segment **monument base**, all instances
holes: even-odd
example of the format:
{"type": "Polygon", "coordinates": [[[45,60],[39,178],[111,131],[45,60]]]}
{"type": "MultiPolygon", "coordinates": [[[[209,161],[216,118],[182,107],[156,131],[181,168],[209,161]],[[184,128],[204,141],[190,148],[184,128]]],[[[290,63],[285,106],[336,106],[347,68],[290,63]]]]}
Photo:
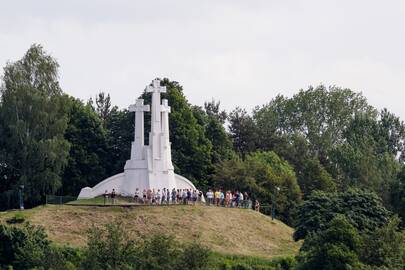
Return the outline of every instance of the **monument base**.
{"type": "MultiPolygon", "coordinates": [[[[128,183],[125,179],[125,173],[120,173],[104,180],[92,188],[88,187],[82,188],[78,197],[78,199],[88,199],[97,197],[103,195],[107,189],[107,193],[111,193],[112,189],[115,189],[116,193],[123,196],[134,196],[135,189],[138,188],[141,193],[144,189],[155,188],[156,191],[162,187],[149,187],[145,186],[145,182],[130,181],[133,183],[128,183]],[[128,187],[133,187],[135,188],[128,189],[128,187]]],[[[191,181],[180,175],[174,174],[175,183],[175,187],[166,187],[171,190],[172,188],[179,189],[189,189],[196,190],[195,186],[193,185],[191,181]]]]}

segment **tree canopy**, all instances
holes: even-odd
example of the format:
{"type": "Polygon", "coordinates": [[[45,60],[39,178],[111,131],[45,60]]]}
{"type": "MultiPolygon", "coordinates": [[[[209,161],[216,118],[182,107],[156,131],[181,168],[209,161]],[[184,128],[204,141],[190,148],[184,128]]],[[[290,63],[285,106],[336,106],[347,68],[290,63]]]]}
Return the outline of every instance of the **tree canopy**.
{"type": "Polygon", "coordinates": [[[1,86],[1,101],[0,114],[2,135],[0,139],[1,157],[1,172],[3,180],[0,189],[4,191],[16,188],[23,184],[28,197],[27,201],[31,206],[43,201],[45,194],[52,194],[62,187],[61,175],[67,162],[70,143],[63,137],[67,127],[66,107],[62,98],[62,91],[58,82],[58,64],[50,55],[46,54],[40,45],[33,45],[27,52],[22,59],[13,63],[8,63],[4,69],[3,82],[1,86]]]}

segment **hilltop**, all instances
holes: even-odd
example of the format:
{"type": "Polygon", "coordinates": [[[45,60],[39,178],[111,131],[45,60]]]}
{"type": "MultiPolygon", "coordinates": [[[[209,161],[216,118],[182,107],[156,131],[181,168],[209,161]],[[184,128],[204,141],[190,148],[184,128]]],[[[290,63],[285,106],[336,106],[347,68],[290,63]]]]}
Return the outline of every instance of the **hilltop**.
{"type": "MultiPolygon", "coordinates": [[[[278,220],[272,221],[269,217],[254,211],[245,209],[234,209],[200,206],[178,206],[158,207],[142,206],[129,208],[119,207],[78,206],[64,205],[60,206],[52,205],[47,205],[24,211],[25,219],[32,224],[43,226],[52,241],[61,244],[68,244],[74,246],[84,246],[86,242],[86,232],[91,228],[93,224],[97,226],[115,221],[121,221],[126,229],[136,238],[157,233],[166,233],[175,236],[180,242],[199,241],[213,250],[225,254],[255,256],[270,258],[281,256],[293,255],[298,251],[300,244],[293,241],[292,237],[293,229],[278,220]]],[[[14,211],[0,213],[0,222],[4,222],[15,215],[14,211]]]]}

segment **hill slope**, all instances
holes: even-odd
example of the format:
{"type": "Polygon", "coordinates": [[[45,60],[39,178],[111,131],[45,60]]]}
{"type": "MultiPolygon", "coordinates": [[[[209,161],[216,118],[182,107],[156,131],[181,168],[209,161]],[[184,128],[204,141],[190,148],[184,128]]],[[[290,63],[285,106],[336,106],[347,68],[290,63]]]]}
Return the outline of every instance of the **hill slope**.
{"type": "MultiPolygon", "coordinates": [[[[99,225],[116,221],[121,221],[126,229],[135,237],[157,233],[165,233],[173,235],[180,241],[199,241],[217,252],[228,254],[256,256],[269,258],[296,254],[300,244],[292,240],[293,229],[279,221],[273,221],[268,217],[252,210],[240,209],[233,209],[199,206],[139,207],[128,208],[114,207],[68,206],[47,205],[24,211],[27,220],[32,224],[44,226],[50,239],[58,243],[69,244],[75,246],[83,246],[86,242],[86,231],[93,225],[99,225]]],[[[0,223],[14,216],[15,212],[0,213],[0,223]]]]}

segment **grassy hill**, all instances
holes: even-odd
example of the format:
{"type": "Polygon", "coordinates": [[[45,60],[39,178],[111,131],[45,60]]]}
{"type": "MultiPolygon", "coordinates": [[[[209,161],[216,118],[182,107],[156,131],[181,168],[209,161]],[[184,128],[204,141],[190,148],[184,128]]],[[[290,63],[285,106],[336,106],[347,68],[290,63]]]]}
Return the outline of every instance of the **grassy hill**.
{"type": "MultiPolygon", "coordinates": [[[[24,215],[31,224],[44,226],[50,239],[58,243],[69,244],[73,246],[82,246],[86,244],[86,233],[93,225],[97,226],[115,221],[121,221],[126,229],[136,238],[146,234],[165,233],[173,235],[180,241],[199,241],[217,252],[234,255],[257,256],[267,258],[273,258],[279,256],[293,255],[298,251],[300,244],[292,240],[293,229],[283,223],[251,210],[243,209],[234,209],[200,206],[179,206],[157,207],[144,206],[128,208],[118,207],[76,206],[65,205],[61,206],[47,205],[24,211],[24,215]]],[[[4,222],[14,216],[14,211],[0,213],[0,222],[4,222]]]]}

